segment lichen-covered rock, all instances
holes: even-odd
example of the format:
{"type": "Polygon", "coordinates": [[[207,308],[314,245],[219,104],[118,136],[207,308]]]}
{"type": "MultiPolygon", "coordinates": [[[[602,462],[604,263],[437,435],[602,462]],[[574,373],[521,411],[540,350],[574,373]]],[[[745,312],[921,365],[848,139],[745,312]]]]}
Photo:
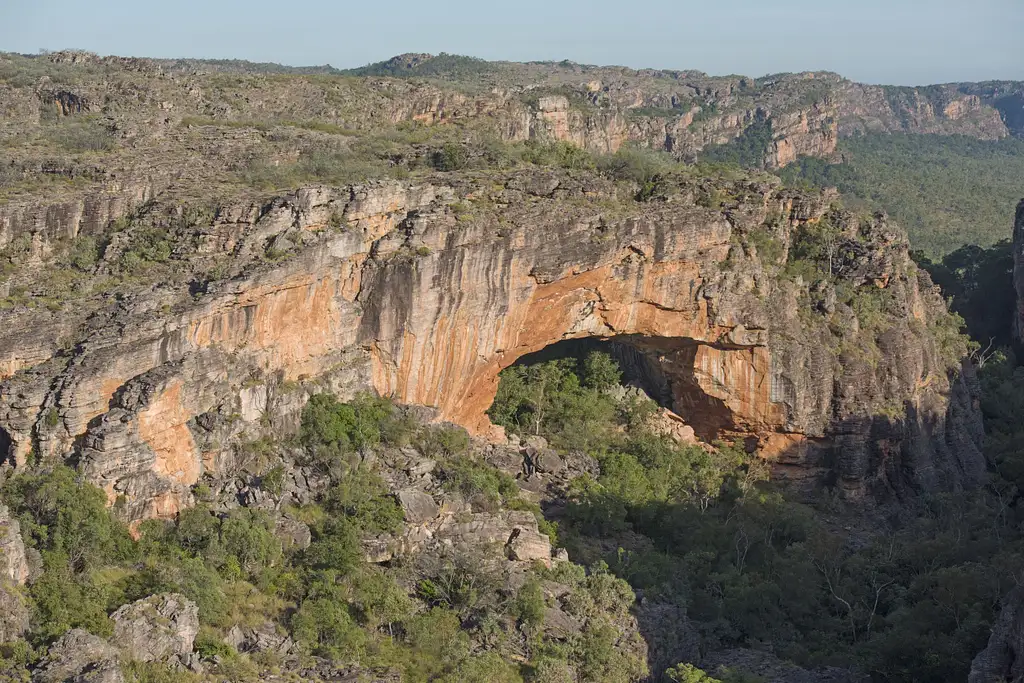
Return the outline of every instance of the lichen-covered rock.
{"type": "Polygon", "coordinates": [[[121,607],[111,615],[114,626],[114,642],[132,659],[145,662],[164,661],[176,656],[190,653],[199,630],[198,608],[193,602],[178,593],[152,596],[121,607]]]}
{"type": "Polygon", "coordinates": [[[287,634],[281,633],[273,623],[268,622],[258,627],[251,627],[233,626],[225,638],[225,642],[240,652],[272,652],[280,656],[285,656],[296,650],[296,645],[287,634]]]}
{"type": "Polygon", "coordinates": [[[39,664],[31,676],[34,683],[121,683],[125,681],[118,662],[119,654],[118,649],[103,639],[80,629],[73,629],[50,646],[45,657],[39,664]]]}

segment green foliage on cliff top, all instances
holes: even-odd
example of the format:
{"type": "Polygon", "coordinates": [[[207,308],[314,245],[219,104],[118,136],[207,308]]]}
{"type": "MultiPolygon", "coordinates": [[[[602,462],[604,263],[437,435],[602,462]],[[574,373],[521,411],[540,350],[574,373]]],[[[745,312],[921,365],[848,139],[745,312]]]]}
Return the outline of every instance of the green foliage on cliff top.
{"type": "Polygon", "coordinates": [[[1024,140],[1012,138],[996,141],[985,141],[959,136],[917,135],[892,134],[855,137],[842,140],[839,149],[845,163],[833,164],[817,159],[805,158],[781,171],[780,175],[789,183],[839,187],[847,204],[885,210],[908,232],[913,246],[930,256],[940,256],[966,244],[991,245],[1010,236],[1014,208],[1024,192],[1024,140]]]}

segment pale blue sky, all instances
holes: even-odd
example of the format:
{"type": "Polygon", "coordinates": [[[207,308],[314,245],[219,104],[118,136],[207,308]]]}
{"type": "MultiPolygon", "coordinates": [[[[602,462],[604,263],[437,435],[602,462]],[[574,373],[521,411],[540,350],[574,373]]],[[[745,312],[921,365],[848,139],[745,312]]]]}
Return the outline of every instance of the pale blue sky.
{"type": "Polygon", "coordinates": [[[527,60],[566,59],[587,63],[702,70],[715,75],[734,73],[755,76],[782,71],[831,70],[857,80],[876,83],[912,84],[1000,78],[1024,80],[1024,0],[652,0],[642,1],[580,0],[393,0],[356,2],[339,0],[0,0],[0,51],[35,52],[40,49],[81,48],[101,53],[138,56],[235,58],[300,65],[329,63],[337,67],[353,67],[405,52],[447,52],[493,59],[527,60]]]}

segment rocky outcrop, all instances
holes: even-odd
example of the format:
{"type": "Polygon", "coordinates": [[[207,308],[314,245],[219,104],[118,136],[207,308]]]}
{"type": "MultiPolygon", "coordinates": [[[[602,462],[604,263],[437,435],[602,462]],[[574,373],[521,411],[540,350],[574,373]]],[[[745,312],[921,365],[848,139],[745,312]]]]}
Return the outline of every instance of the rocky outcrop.
{"type": "Polygon", "coordinates": [[[1024,673],[1024,589],[1018,587],[1007,595],[1003,602],[1003,606],[991,630],[991,634],[986,648],[973,659],[972,663],[968,683],[1001,683],[1020,680],[1024,673]]]}
{"type": "Polygon", "coordinates": [[[1007,136],[1009,131],[992,99],[967,92],[969,85],[952,84],[929,86],[923,88],[876,86],[844,82],[839,90],[837,100],[841,135],[902,132],[920,134],[957,134],[986,139],[999,139],[1007,136]]]}
{"type": "Polygon", "coordinates": [[[146,662],[163,661],[186,656],[190,653],[199,630],[198,607],[192,602],[178,593],[152,596],[121,607],[111,615],[114,626],[114,642],[135,660],[146,662]]]}
{"type": "Polygon", "coordinates": [[[0,582],[0,643],[12,642],[21,637],[28,631],[30,624],[30,612],[21,595],[16,591],[0,582]]]}
{"type": "Polygon", "coordinates": [[[8,508],[0,503],[0,584],[7,581],[17,585],[22,585],[28,580],[30,572],[29,564],[24,543],[20,533],[20,523],[11,516],[8,508]]]}
{"type": "Polygon", "coordinates": [[[235,278],[210,284],[185,299],[169,288],[120,300],[92,314],[56,352],[51,345],[69,318],[31,310],[8,316],[0,357],[10,376],[0,386],[0,443],[19,464],[33,446],[43,458],[76,455],[84,475],[107,490],[132,519],[172,516],[191,500],[189,489],[203,473],[232,468],[232,443],[247,434],[293,429],[306,394],[327,387],[343,396],[365,387],[407,403],[424,405],[479,434],[493,433],[485,414],[496,391],[499,372],[522,356],[569,338],[612,339],[651,359],[669,381],[669,406],[703,439],[732,435],[755,439],[783,476],[817,483],[830,471],[823,463],[832,447],[844,453],[833,473],[849,496],[969,487],[981,477],[980,428],[970,375],[952,372],[931,328],[945,321],[945,306],[925,275],[913,270],[904,235],[886,220],[829,214],[830,195],[805,196],[762,182],[742,181],[717,187],[687,180],[656,203],[617,199],[615,186],[594,176],[528,171],[477,183],[428,184],[378,183],[350,189],[308,188],[261,206],[225,206],[196,235],[215,235],[233,245],[235,278]],[[783,277],[789,244],[802,229],[824,219],[837,224],[840,286],[888,307],[869,327],[828,285],[783,277]],[[285,238],[292,246],[286,259],[268,263],[260,259],[266,245],[285,238]],[[708,195],[727,197],[725,208],[707,208],[708,195]],[[610,213],[590,203],[600,198],[619,207],[610,213]]]}
{"type": "Polygon", "coordinates": [[[1018,344],[1024,346],[1024,199],[1017,205],[1013,233],[1013,257],[1014,261],[1013,274],[1013,279],[1016,292],[1016,313],[1013,323],[1013,334],[1018,344]]]}
{"type": "Polygon", "coordinates": [[[80,629],[72,629],[50,646],[46,656],[33,673],[32,677],[33,683],[123,683],[125,679],[118,664],[119,652],[116,648],[101,638],[80,629]]]}

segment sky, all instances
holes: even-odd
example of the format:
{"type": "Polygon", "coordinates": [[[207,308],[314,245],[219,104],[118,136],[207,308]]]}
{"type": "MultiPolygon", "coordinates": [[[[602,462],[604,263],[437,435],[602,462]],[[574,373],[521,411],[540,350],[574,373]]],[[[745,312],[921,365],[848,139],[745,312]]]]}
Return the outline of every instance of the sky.
{"type": "Polygon", "coordinates": [[[630,2],[606,0],[456,0],[451,2],[419,0],[175,0],[159,2],[132,0],[0,0],[0,50],[26,53],[71,48],[124,56],[234,58],[297,65],[358,66],[408,52],[465,54],[493,60],[570,60],[582,63],[677,69],[698,69],[713,75],[738,74],[753,76],[790,71],[829,70],[862,82],[904,85],[996,79],[1024,80],[1024,45],[1019,40],[1024,21],[1024,0],[634,0],[630,2]]]}

